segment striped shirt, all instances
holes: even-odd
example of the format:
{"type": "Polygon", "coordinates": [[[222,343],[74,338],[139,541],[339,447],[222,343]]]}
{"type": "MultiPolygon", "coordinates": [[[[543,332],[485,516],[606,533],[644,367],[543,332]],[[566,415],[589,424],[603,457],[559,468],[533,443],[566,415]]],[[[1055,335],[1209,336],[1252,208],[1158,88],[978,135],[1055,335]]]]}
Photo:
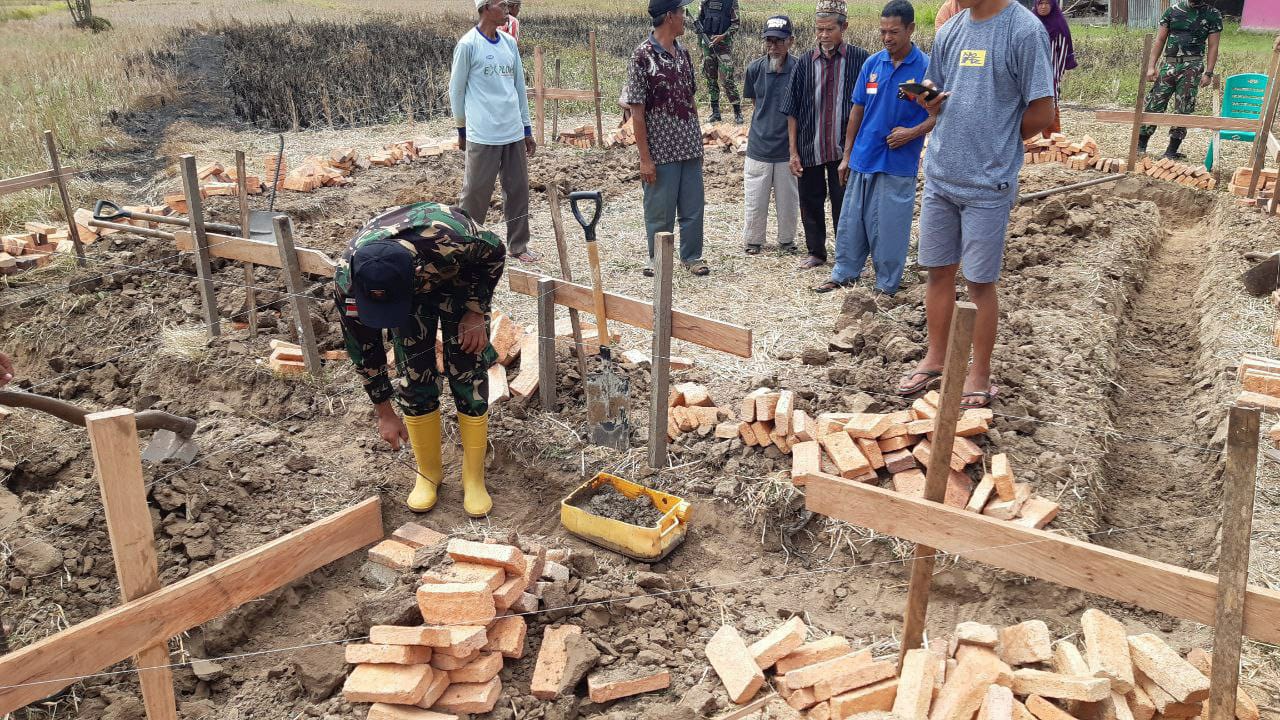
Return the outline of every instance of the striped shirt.
{"type": "Polygon", "coordinates": [[[867,50],[843,42],[829,58],[816,49],[803,56],[796,66],[790,91],[783,101],[781,111],[797,120],[797,143],[802,165],[809,167],[840,161],[843,156],[843,142],[851,108],[850,96],[863,64],[869,56],[867,50]]]}

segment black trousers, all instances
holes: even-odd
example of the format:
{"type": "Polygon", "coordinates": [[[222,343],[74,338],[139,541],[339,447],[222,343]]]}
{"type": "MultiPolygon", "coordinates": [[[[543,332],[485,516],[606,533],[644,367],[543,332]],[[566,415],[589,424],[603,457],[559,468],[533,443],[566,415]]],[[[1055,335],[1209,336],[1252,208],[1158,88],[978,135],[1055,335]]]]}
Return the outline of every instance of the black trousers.
{"type": "Polygon", "coordinates": [[[825,262],[828,258],[826,236],[825,203],[830,200],[832,219],[832,236],[836,233],[845,190],[840,182],[838,172],[839,160],[821,165],[804,168],[798,182],[800,214],[806,239],[808,254],[825,262]]]}

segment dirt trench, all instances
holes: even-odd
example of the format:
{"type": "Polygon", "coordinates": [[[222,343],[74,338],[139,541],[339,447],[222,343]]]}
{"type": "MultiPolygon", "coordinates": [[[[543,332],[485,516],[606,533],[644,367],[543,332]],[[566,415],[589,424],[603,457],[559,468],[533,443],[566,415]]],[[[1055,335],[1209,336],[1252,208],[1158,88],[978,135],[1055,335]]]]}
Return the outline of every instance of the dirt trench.
{"type": "Polygon", "coordinates": [[[1194,291],[1204,271],[1203,263],[1212,230],[1202,216],[1162,208],[1160,237],[1152,249],[1142,277],[1120,318],[1116,372],[1111,382],[1110,398],[1113,432],[1103,460],[1105,492],[1100,494],[1102,526],[1116,532],[1097,536],[1095,542],[1145,557],[1186,567],[1202,568],[1213,554],[1217,507],[1212,497],[1212,479],[1217,452],[1205,451],[1211,440],[1197,427],[1196,364],[1201,351],[1199,333],[1201,314],[1194,291]]]}

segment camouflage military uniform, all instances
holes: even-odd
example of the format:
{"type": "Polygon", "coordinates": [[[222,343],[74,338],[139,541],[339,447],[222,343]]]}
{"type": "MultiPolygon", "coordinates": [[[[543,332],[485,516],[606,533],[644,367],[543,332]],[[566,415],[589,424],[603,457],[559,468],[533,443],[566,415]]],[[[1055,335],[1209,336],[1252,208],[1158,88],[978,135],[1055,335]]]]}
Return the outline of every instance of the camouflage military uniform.
{"type": "Polygon", "coordinates": [[[424,202],[391,209],[367,222],[350,242],[336,269],[334,293],[347,349],[372,403],[379,404],[393,397],[407,416],[422,416],[438,409],[441,390],[436,354],[437,323],[443,331],[444,368],[459,413],[482,417],[488,410],[488,369],[498,358],[490,345],[477,355],[461,350],[458,325],[467,310],[485,315],[486,335],[492,295],[504,269],[505,248],[496,235],[477,226],[461,209],[436,203],[424,202]],[[360,323],[352,293],[350,261],[355,248],[366,243],[394,237],[413,254],[417,284],[411,327],[389,331],[396,361],[395,386],[387,375],[382,331],[360,323]]]}
{"type": "MultiPolygon", "coordinates": [[[[1176,114],[1193,114],[1204,68],[1204,57],[1209,36],[1223,30],[1223,20],[1221,12],[1208,3],[1193,5],[1187,0],[1178,0],[1162,14],[1160,24],[1168,28],[1168,38],[1164,52],[1164,59],[1155,82],[1149,91],[1145,107],[1146,112],[1165,112],[1172,97],[1176,114]]],[[[1169,138],[1180,140],[1186,137],[1186,128],[1172,127],[1169,138]]],[[[1155,133],[1156,125],[1144,125],[1139,132],[1144,139],[1155,133]]]]}
{"type": "Polygon", "coordinates": [[[703,72],[708,84],[709,99],[713,107],[718,106],[720,99],[720,83],[724,86],[726,96],[730,104],[736,106],[742,104],[736,83],[732,55],[733,39],[740,27],[740,19],[736,0],[703,0],[697,19],[692,23],[698,35],[699,45],[703,53],[703,72]],[[726,37],[714,46],[709,45],[709,38],[720,34],[726,37]]]}

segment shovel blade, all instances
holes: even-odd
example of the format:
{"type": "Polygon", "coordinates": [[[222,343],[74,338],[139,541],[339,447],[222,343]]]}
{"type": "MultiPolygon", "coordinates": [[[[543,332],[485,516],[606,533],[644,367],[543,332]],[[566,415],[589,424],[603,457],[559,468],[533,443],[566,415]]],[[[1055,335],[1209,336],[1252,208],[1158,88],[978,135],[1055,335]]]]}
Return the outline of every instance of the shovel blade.
{"type": "Polygon", "coordinates": [[[622,451],[628,450],[630,446],[630,433],[628,413],[629,399],[629,378],[612,368],[588,375],[584,386],[590,442],[596,445],[622,451]]]}
{"type": "Polygon", "coordinates": [[[172,459],[177,460],[185,464],[192,462],[198,453],[198,446],[189,438],[183,438],[170,430],[162,429],[154,432],[151,440],[142,452],[142,460],[153,463],[158,463],[172,459]]]}

